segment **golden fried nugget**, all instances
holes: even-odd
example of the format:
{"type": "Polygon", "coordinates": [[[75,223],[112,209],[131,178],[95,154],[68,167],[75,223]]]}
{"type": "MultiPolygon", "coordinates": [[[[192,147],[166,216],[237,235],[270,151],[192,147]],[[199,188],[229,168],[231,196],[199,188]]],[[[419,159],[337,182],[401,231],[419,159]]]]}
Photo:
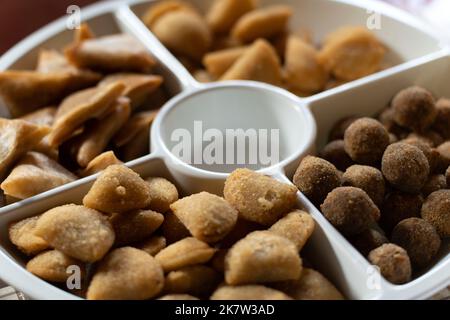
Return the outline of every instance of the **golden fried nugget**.
{"type": "Polygon", "coordinates": [[[227,286],[226,285],[218,288],[209,299],[214,300],[294,300],[282,292],[277,290],[260,285],[227,286]]]}
{"type": "Polygon", "coordinates": [[[259,38],[270,38],[286,30],[289,20],[293,13],[293,9],[289,6],[285,5],[273,5],[251,11],[242,16],[233,27],[231,31],[231,35],[242,42],[246,43],[251,42],[259,38]]]}
{"type": "Polygon", "coordinates": [[[238,21],[240,17],[256,8],[256,0],[216,0],[210,8],[206,15],[206,19],[211,30],[216,33],[228,33],[236,22],[238,21]]]}
{"type": "Polygon", "coordinates": [[[200,61],[203,55],[207,52],[211,45],[212,41],[211,33],[207,24],[203,17],[193,10],[174,10],[165,13],[156,20],[151,28],[152,31],[159,40],[169,49],[175,53],[192,59],[196,61],[200,61]]]}
{"type": "Polygon", "coordinates": [[[214,243],[223,239],[233,228],[237,222],[238,213],[229,203],[222,198],[206,192],[202,192],[197,194],[186,197],[173,203],[170,207],[173,212],[187,228],[193,236],[200,240],[210,243],[214,243]]]}
{"type": "Polygon", "coordinates": [[[215,78],[219,78],[240,58],[248,49],[248,47],[236,47],[208,53],[204,56],[202,62],[208,72],[215,78]]]}
{"type": "Polygon", "coordinates": [[[271,282],[289,280],[295,280],[300,277],[302,269],[302,262],[295,244],[289,240],[285,238],[268,231],[255,231],[236,243],[228,252],[225,259],[225,279],[227,284],[234,285],[271,282]]]}
{"type": "Polygon", "coordinates": [[[82,167],[86,167],[92,160],[103,152],[113,137],[124,125],[130,116],[131,112],[130,101],[128,98],[121,97],[115,102],[115,106],[111,113],[102,119],[91,122],[85,129],[81,136],[77,137],[77,140],[79,144],[76,153],[76,157],[78,164],[82,167]]]}
{"type": "Polygon", "coordinates": [[[289,89],[296,92],[315,93],[323,90],[327,82],[329,77],[323,66],[319,63],[317,50],[310,44],[298,37],[294,36],[290,36],[287,41],[285,57],[285,80],[289,89]]]}
{"type": "Polygon", "coordinates": [[[35,70],[42,73],[47,73],[63,71],[72,70],[77,70],[77,68],[69,63],[65,56],[56,50],[52,49],[43,49],[39,52],[37,65],[35,70]]]}
{"type": "Polygon", "coordinates": [[[281,85],[282,81],[282,73],[280,61],[274,48],[266,40],[260,39],[252,44],[249,48],[223,75],[220,79],[223,80],[251,80],[264,82],[275,85],[281,85]]]}
{"type": "Polygon", "coordinates": [[[4,177],[17,160],[18,160],[26,153],[34,149],[49,131],[49,127],[36,125],[26,121],[17,119],[12,120],[0,118],[0,179],[4,177]]]}
{"type": "Polygon", "coordinates": [[[73,181],[77,180],[77,177],[58,163],[43,154],[35,152],[29,152],[24,156],[23,156],[13,169],[6,179],[2,182],[0,186],[4,193],[18,199],[25,199],[55,188],[73,181]]]}
{"type": "Polygon", "coordinates": [[[116,249],[108,254],[100,263],[97,271],[94,275],[87,292],[87,299],[92,300],[144,300],[152,298],[159,294],[163,287],[164,283],[164,276],[163,271],[156,259],[141,250],[129,247],[116,249]]]}
{"type": "Polygon", "coordinates": [[[81,277],[85,277],[85,267],[84,263],[68,256],[61,252],[57,250],[52,250],[41,253],[29,261],[26,265],[26,269],[30,272],[42,279],[52,282],[65,282],[71,274],[69,267],[76,266],[80,269],[81,273],[80,272],[81,277]]]}
{"type": "Polygon", "coordinates": [[[166,1],[162,1],[151,6],[145,13],[142,18],[143,21],[148,28],[152,28],[154,24],[158,19],[164,15],[169,12],[180,10],[188,11],[192,11],[196,12],[196,10],[193,6],[188,3],[184,1],[172,0],[168,0],[166,1]]]}
{"type": "Polygon", "coordinates": [[[276,234],[284,237],[292,241],[296,246],[299,252],[302,249],[313,232],[315,227],[315,222],[309,213],[300,210],[296,210],[288,214],[273,225],[269,230],[270,231],[276,234]]]}
{"type": "Polygon", "coordinates": [[[133,110],[134,110],[141,106],[151,95],[163,82],[162,76],[128,73],[119,73],[117,74],[113,74],[106,77],[99,83],[99,86],[105,86],[114,83],[118,81],[122,82],[125,86],[124,90],[123,95],[129,98],[131,102],[131,106],[133,110]]]}
{"type": "Polygon", "coordinates": [[[136,136],[143,132],[148,133],[150,126],[154,120],[159,110],[151,110],[153,111],[148,111],[136,113],[130,118],[114,137],[114,143],[117,147],[121,147],[129,143],[132,143],[136,136]]]}
{"type": "Polygon", "coordinates": [[[210,247],[204,242],[192,237],[188,237],[170,245],[158,253],[155,257],[157,261],[161,264],[165,272],[176,270],[189,266],[204,263],[210,260],[214,254],[216,250],[210,247]]]}
{"type": "Polygon", "coordinates": [[[12,243],[20,250],[27,255],[34,255],[50,247],[47,242],[43,239],[35,235],[34,232],[39,216],[27,218],[22,220],[11,224],[9,228],[9,238],[12,243]]]}
{"type": "Polygon", "coordinates": [[[136,211],[118,214],[115,214],[109,219],[113,227],[115,235],[115,246],[121,246],[136,242],[141,241],[153,234],[161,225],[164,219],[163,215],[154,211],[148,210],[140,210],[136,211]]]}
{"type": "Polygon", "coordinates": [[[382,61],[386,51],[382,43],[377,39],[375,35],[364,27],[356,26],[347,26],[339,29],[330,34],[324,44],[319,54],[319,62],[339,80],[350,81],[366,76],[380,70],[382,61]]]}
{"type": "Polygon", "coordinates": [[[160,300],[195,300],[199,300],[199,299],[190,295],[186,294],[167,294],[169,295],[165,295],[157,299],[160,300]]]}
{"type": "Polygon", "coordinates": [[[165,215],[165,219],[162,226],[162,231],[163,235],[166,239],[168,244],[171,244],[179,241],[187,237],[191,236],[190,232],[178,218],[176,215],[169,211],[165,215]]]}
{"type": "Polygon", "coordinates": [[[297,300],[344,300],[345,298],[333,284],[320,273],[314,270],[308,268],[304,268],[300,279],[276,284],[275,287],[297,300]]]}
{"type": "Polygon", "coordinates": [[[118,149],[119,154],[121,159],[125,162],[131,161],[138,158],[148,155],[150,152],[150,128],[145,128],[140,131],[135,135],[133,139],[123,146],[118,149]]]}
{"type": "Polygon", "coordinates": [[[48,126],[51,127],[54,121],[57,108],[55,107],[47,107],[45,108],[39,109],[30,113],[23,115],[20,119],[27,121],[36,125],[44,126],[48,126]]]}
{"type": "Polygon", "coordinates": [[[90,190],[83,199],[83,204],[88,207],[107,213],[122,213],[133,210],[146,208],[150,202],[150,190],[149,186],[137,173],[123,165],[111,165],[102,172],[93,185],[90,190]]]}
{"type": "Polygon", "coordinates": [[[111,165],[118,165],[123,164],[115,155],[113,151],[108,151],[99,155],[89,162],[89,163],[85,169],[81,171],[81,176],[85,177],[91,175],[95,174],[102,171],[111,165]]]}
{"type": "Polygon", "coordinates": [[[109,250],[114,242],[115,235],[112,227],[106,216],[95,210],[77,205],[71,204],[54,208],[44,213],[38,220],[34,231],[35,235],[41,237],[54,248],[72,257],[85,262],[94,262],[100,260],[109,250]]]}
{"type": "Polygon", "coordinates": [[[154,256],[166,247],[166,239],[162,236],[153,236],[139,243],[134,245],[136,248],[144,251],[153,256],[154,256]]]}
{"type": "Polygon", "coordinates": [[[297,200],[296,196],[297,190],[294,186],[282,183],[272,178],[247,169],[237,169],[226,179],[224,190],[224,197],[231,205],[237,209],[241,218],[268,226],[274,223],[295,206],[297,200]]]}
{"type": "Polygon", "coordinates": [[[210,295],[217,286],[221,280],[221,276],[213,269],[209,267],[201,265],[194,266],[190,266],[174,271],[169,272],[166,277],[165,280],[164,292],[171,294],[189,294],[202,297],[205,296],[210,295]]]}
{"type": "Polygon", "coordinates": [[[150,187],[150,195],[151,201],[149,207],[152,210],[163,213],[167,212],[170,208],[171,204],[178,200],[178,192],[176,186],[166,179],[159,177],[150,177],[145,180],[150,187]]]}
{"type": "Polygon", "coordinates": [[[65,51],[66,58],[73,64],[80,68],[85,68],[108,72],[138,72],[147,73],[151,71],[156,64],[155,60],[141,43],[132,36],[127,34],[116,34],[97,38],[83,39],[85,40],[76,39],[74,43],[67,47],[65,51]]]}
{"type": "Polygon", "coordinates": [[[51,133],[49,135],[49,142],[51,146],[56,146],[72,137],[73,133],[84,124],[87,120],[104,117],[108,113],[116,107],[115,101],[122,93],[125,87],[122,83],[118,82],[104,87],[93,88],[78,92],[66,98],[59,107],[56,116],[51,133]]]}

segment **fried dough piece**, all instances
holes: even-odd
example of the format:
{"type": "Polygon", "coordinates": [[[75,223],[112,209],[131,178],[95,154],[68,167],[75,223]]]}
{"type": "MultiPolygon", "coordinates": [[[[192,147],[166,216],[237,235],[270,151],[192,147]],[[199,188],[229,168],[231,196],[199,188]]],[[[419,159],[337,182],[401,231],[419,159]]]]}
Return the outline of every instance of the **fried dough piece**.
{"type": "Polygon", "coordinates": [[[106,256],[101,262],[89,286],[87,294],[87,299],[92,300],[144,300],[152,298],[159,294],[163,287],[164,283],[164,275],[160,265],[155,258],[140,250],[129,247],[124,247],[113,251],[106,256]]]}
{"type": "Polygon", "coordinates": [[[192,11],[196,12],[196,9],[188,3],[184,1],[172,0],[168,0],[166,1],[162,1],[156,4],[151,6],[145,13],[142,18],[143,21],[148,28],[152,28],[154,24],[158,19],[164,15],[169,12],[180,10],[188,11],[192,11]]]}
{"type": "Polygon", "coordinates": [[[171,244],[179,241],[187,237],[192,237],[189,231],[179,219],[176,215],[170,211],[165,214],[165,219],[162,226],[162,231],[163,235],[166,239],[168,244],[171,244]]]}
{"type": "Polygon", "coordinates": [[[281,85],[282,81],[282,72],[279,58],[274,48],[265,40],[259,39],[253,43],[250,47],[228,70],[221,78],[221,80],[251,80],[264,82],[275,85],[281,85]]]}
{"type": "Polygon", "coordinates": [[[124,213],[133,210],[147,208],[151,200],[149,186],[137,173],[125,166],[121,165],[111,165],[102,172],[86,195],[83,199],[83,204],[88,207],[107,213],[124,213]]]}
{"type": "Polygon", "coordinates": [[[285,58],[285,79],[289,89],[296,92],[315,93],[323,90],[328,80],[328,75],[323,66],[319,63],[317,50],[310,44],[298,37],[294,36],[290,36],[287,41],[287,44],[285,58]]]}
{"type": "Polygon", "coordinates": [[[364,27],[356,26],[343,27],[335,31],[328,36],[319,55],[319,62],[324,66],[326,70],[332,73],[335,78],[346,81],[351,81],[368,75],[380,70],[382,61],[386,51],[383,45],[375,36],[375,35],[364,27]]]}
{"type": "Polygon", "coordinates": [[[151,177],[144,180],[149,184],[150,188],[150,193],[151,201],[149,207],[152,210],[163,213],[167,212],[170,208],[171,204],[178,200],[178,192],[176,186],[166,179],[158,177],[151,177]]]}
{"type": "Polygon", "coordinates": [[[117,147],[121,147],[133,141],[138,134],[144,131],[147,132],[150,126],[154,120],[159,110],[150,111],[140,112],[133,115],[124,125],[114,137],[114,143],[117,147]]]}
{"type": "Polygon", "coordinates": [[[1,189],[8,195],[18,199],[25,199],[52,189],[76,180],[77,177],[58,163],[43,154],[35,152],[28,152],[17,164],[6,179],[1,184],[1,189]]]}
{"type": "Polygon", "coordinates": [[[76,157],[78,164],[82,167],[86,167],[92,160],[103,152],[112,138],[126,122],[130,116],[131,112],[131,108],[129,103],[129,99],[122,97],[116,101],[114,110],[109,115],[102,119],[91,122],[85,129],[82,135],[77,139],[79,144],[76,157]]]}
{"type": "Polygon", "coordinates": [[[150,150],[150,137],[149,128],[140,131],[134,138],[134,139],[122,147],[118,149],[121,159],[125,162],[131,161],[133,160],[149,154],[150,150]]]}
{"type": "Polygon", "coordinates": [[[109,250],[114,242],[115,235],[112,227],[106,216],[95,210],[77,205],[71,204],[54,208],[44,213],[38,220],[34,231],[35,235],[41,237],[46,241],[54,248],[72,257],[85,262],[94,262],[100,260],[109,250]]]}
{"type": "Polygon", "coordinates": [[[158,89],[163,82],[163,78],[161,76],[153,75],[149,75],[129,73],[119,73],[117,74],[113,74],[106,77],[99,83],[99,87],[104,86],[114,83],[118,81],[122,82],[125,86],[124,90],[123,95],[129,98],[131,102],[131,106],[132,110],[134,110],[141,106],[151,95],[156,89],[158,89]]]}
{"type": "Polygon", "coordinates": [[[49,135],[49,142],[51,146],[56,146],[69,139],[77,129],[81,127],[86,121],[90,119],[103,117],[107,113],[115,107],[115,102],[122,93],[125,87],[122,83],[117,82],[102,88],[98,87],[84,90],[76,93],[66,98],[59,107],[56,116],[51,133],[49,135]]]}
{"type": "Polygon", "coordinates": [[[231,33],[232,36],[244,43],[248,43],[260,38],[270,38],[286,30],[289,19],[293,15],[293,10],[290,6],[284,5],[274,5],[250,11],[241,17],[232,28],[231,33]]]}
{"type": "Polygon", "coordinates": [[[47,107],[45,108],[39,109],[37,110],[20,117],[20,119],[27,121],[34,124],[43,126],[47,126],[51,127],[54,121],[57,109],[56,107],[47,107]]]}
{"type": "Polygon", "coordinates": [[[49,248],[48,243],[43,239],[35,235],[34,232],[39,216],[35,216],[33,217],[27,218],[11,224],[9,228],[9,238],[12,243],[21,251],[27,255],[34,255],[49,248]]]}
{"type": "Polygon", "coordinates": [[[0,179],[6,175],[11,166],[27,152],[34,149],[49,131],[49,127],[36,125],[26,121],[17,119],[12,120],[0,118],[0,179]]]}
{"type": "Polygon", "coordinates": [[[89,162],[89,163],[85,169],[81,171],[81,176],[85,177],[91,175],[95,174],[102,171],[111,165],[115,165],[115,164],[119,165],[123,163],[115,156],[115,155],[113,151],[108,151],[99,155],[89,162]]]}
{"type": "Polygon", "coordinates": [[[135,245],[136,248],[142,250],[151,255],[154,256],[166,247],[166,239],[162,236],[153,236],[135,245]]]}
{"type": "Polygon", "coordinates": [[[282,292],[277,290],[260,285],[229,286],[225,285],[218,288],[209,299],[214,300],[294,300],[282,292]]]}
{"type": "Polygon", "coordinates": [[[201,265],[194,266],[190,266],[177,270],[169,272],[166,277],[165,281],[164,292],[171,294],[189,294],[202,297],[211,294],[220,281],[221,277],[215,270],[210,267],[201,265]]]}
{"type": "Polygon", "coordinates": [[[68,256],[61,252],[57,250],[52,250],[40,254],[35,257],[29,261],[26,265],[26,269],[33,274],[44,280],[52,282],[65,282],[71,274],[68,268],[72,266],[78,266],[80,269],[82,279],[85,275],[84,273],[85,267],[84,263],[68,256]]]}
{"type": "Polygon", "coordinates": [[[247,51],[248,47],[238,47],[236,48],[231,48],[209,53],[203,57],[203,64],[208,72],[215,78],[220,78],[240,57],[247,51]]]}
{"type": "Polygon", "coordinates": [[[216,33],[228,33],[236,22],[238,21],[240,17],[256,8],[256,0],[216,0],[210,8],[206,15],[206,19],[211,30],[216,33]]]}

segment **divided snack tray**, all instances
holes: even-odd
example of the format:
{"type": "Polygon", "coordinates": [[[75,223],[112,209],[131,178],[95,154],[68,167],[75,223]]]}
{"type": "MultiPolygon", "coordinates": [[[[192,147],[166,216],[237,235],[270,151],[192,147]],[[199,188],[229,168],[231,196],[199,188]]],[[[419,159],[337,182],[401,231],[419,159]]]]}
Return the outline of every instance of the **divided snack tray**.
{"type": "MultiPolygon", "coordinates": [[[[288,184],[301,158],[324,146],[329,130],[337,120],[350,115],[374,115],[389,103],[395,93],[411,84],[420,85],[430,90],[437,96],[450,97],[450,50],[418,21],[406,14],[389,6],[373,1],[341,0],[262,0],[261,5],[284,3],[294,6],[295,12],[292,23],[294,27],[309,27],[317,39],[340,26],[352,24],[364,25],[371,14],[381,14],[381,30],[373,30],[389,49],[388,61],[395,66],[375,74],[307,98],[299,98],[281,89],[260,83],[240,81],[206,84],[197,83],[181,64],[151,33],[138,18],[153,1],[133,1],[104,2],[82,9],[82,17],[98,36],[122,32],[129,33],[141,41],[159,62],[158,72],[164,76],[166,88],[173,98],[163,108],[154,122],[151,132],[151,154],[128,163],[130,167],[142,176],[163,176],[174,182],[183,195],[204,191],[221,194],[226,176],[235,167],[227,166],[204,167],[200,165],[189,166],[171,154],[171,135],[175,129],[183,128],[193,133],[193,121],[202,121],[205,128],[216,128],[220,130],[241,128],[245,130],[250,128],[279,129],[280,139],[280,161],[272,167],[253,168],[288,184]]],[[[433,266],[405,285],[393,285],[382,278],[377,278],[368,262],[322,215],[302,194],[298,193],[298,204],[315,218],[317,227],[305,250],[308,257],[316,268],[329,278],[349,299],[425,299],[450,284],[450,246],[448,241],[443,243],[439,257],[433,266]]],[[[91,176],[8,206],[0,208],[0,278],[34,299],[78,299],[78,297],[62,290],[34,276],[24,269],[25,260],[8,240],[8,226],[11,222],[39,214],[53,207],[68,203],[79,203],[97,176],[91,176]]],[[[32,35],[14,47],[0,59],[0,69],[33,69],[39,48],[61,48],[72,40],[73,31],[66,29],[66,19],[62,18],[32,35]]],[[[194,5],[204,10],[211,1],[191,0],[194,5]]],[[[8,117],[8,112],[2,106],[0,115],[8,117]]]]}

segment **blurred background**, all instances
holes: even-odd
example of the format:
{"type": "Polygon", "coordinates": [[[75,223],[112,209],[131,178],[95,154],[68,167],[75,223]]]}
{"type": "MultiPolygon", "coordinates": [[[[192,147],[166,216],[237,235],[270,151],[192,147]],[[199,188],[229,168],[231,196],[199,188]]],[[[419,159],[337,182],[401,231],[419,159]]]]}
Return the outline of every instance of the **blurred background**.
{"type": "MultiPolygon", "coordinates": [[[[67,8],[71,5],[77,5],[81,7],[99,1],[97,0],[0,0],[0,30],[2,30],[0,37],[0,55],[20,40],[41,27],[59,17],[66,15],[67,8]]],[[[388,2],[410,11],[434,24],[436,28],[441,29],[443,34],[447,33],[448,40],[450,41],[450,0],[377,0],[388,2]]],[[[109,0],[112,1],[121,1],[119,0],[109,0]]],[[[367,0],[359,0],[363,2],[367,0]]]]}

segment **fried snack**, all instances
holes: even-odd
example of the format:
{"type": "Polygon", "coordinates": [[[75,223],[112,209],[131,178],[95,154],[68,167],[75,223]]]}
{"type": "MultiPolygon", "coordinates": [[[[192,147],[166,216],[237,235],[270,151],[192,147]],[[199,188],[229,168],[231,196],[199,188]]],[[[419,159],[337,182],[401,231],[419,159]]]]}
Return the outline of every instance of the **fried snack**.
{"type": "Polygon", "coordinates": [[[213,269],[209,267],[201,265],[194,266],[190,266],[174,271],[169,272],[166,277],[165,280],[164,292],[171,294],[188,294],[201,297],[210,295],[221,281],[221,276],[213,269]]]}
{"type": "Polygon", "coordinates": [[[132,170],[122,165],[112,165],[105,169],[97,179],[89,191],[83,199],[83,204],[88,207],[107,213],[122,213],[133,210],[146,208],[149,204],[151,200],[149,186],[139,175],[132,170]]]}
{"type": "Polygon", "coordinates": [[[437,110],[435,106],[435,100],[432,94],[427,90],[417,86],[412,86],[401,91],[392,99],[392,107],[394,111],[394,119],[398,125],[405,127],[414,131],[422,131],[432,125],[436,118],[437,114],[437,110]]]}
{"type": "Polygon", "coordinates": [[[443,137],[447,140],[450,139],[450,125],[449,127],[450,119],[450,99],[444,98],[442,98],[438,100],[436,104],[437,114],[433,125],[433,129],[434,129],[443,137]]]}
{"type": "Polygon", "coordinates": [[[282,73],[280,61],[274,48],[266,40],[260,39],[252,44],[246,51],[227,71],[220,79],[223,80],[251,80],[264,82],[275,85],[281,85],[282,81],[282,73]]]}
{"type": "Polygon", "coordinates": [[[155,90],[159,88],[163,82],[163,78],[161,76],[130,73],[116,73],[118,74],[113,74],[106,77],[99,83],[99,87],[109,85],[118,81],[123,83],[125,86],[123,93],[123,95],[130,99],[132,111],[142,106],[155,90]]]}
{"type": "Polygon", "coordinates": [[[99,155],[89,162],[89,163],[86,167],[86,168],[81,171],[81,176],[85,177],[91,175],[98,173],[102,171],[111,165],[119,165],[123,164],[115,155],[113,151],[108,151],[99,155]]]}
{"type": "Polygon", "coordinates": [[[380,223],[381,225],[387,233],[390,233],[397,224],[401,221],[408,218],[416,217],[420,217],[420,211],[424,201],[423,197],[419,194],[412,194],[404,193],[399,191],[395,191],[389,194],[388,194],[381,208],[381,214],[380,223]]]}
{"type": "Polygon", "coordinates": [[[76,180],[77,177],[58,163],[43,154],[35,152],[29,152],[23,156],[13,169],[6,179],[2,182],[0,186],[4,193],[18,199],[25,199],[52,189],[76,180]]]}
{"type": "Polygon", "coordinates": [[[236,223],[238,216],[238,212],[226,201],[222,198],[206,192],[203,192],[181,199],[170,205],[171,210],[186,227],[194,237],[207,243],[214,243],[221,240],[232,230],[236,223]]]}
{"type": "Polygon", "coordinates": [[[150,177],[145,180],[150,188],[150,199],[151,197],[149,208],[152,210],[163,213],[167,212],[170,208],[170,205],[178,200],[178,192],[176,186],[166,179],[158,177],[150,177]]]}
{"type": "Polygon", "coordinates": [[[140,42],[130,35],[126,34],[117,34],[96,38],[87,38],[81,39],[76,35],[75,41],[65,49],[65,56],[70,62],[80,68],[84,68],[106,72],[134,72],[149,73],[157,63],[140,42]]]}
{"type": "Polygon", "coordinates": [[[442,238],[450,238],[450,190],[440,190],[430,194],[424,203],[421,210],[421,214],[422,218],[431,223],[442,238]]]}
{"type": "Polygon", "coordinates": [[[4,178],[11,166],[25,154],[34,149],[49,131],[49,127],[39,126],[20,119],[11,120],[0,118],[0,179],[4,178]]]}
{"type": "Polygon", "coordinates": [[[219,249],[215,254],[211,260],[210,265],[211,265],[213,269],[223,274],[225,271],[225,258],[228,252],[228,249],[219,249]]]}
{"type": "Polygon", "coordinates": [[[368,195],[361,189],[353,187],[339,187],[330,192],[321,207],[322,213],[330,222],[334,226],[345,235],[352,236],[360,233],[368,229],[371,224],[379,219],[380,215],[379,210],[368,195]]]}
{"type": "Polygon", "coordinates": [[[288,89],[294,92],[302,92],[309,95],[323,90],[328,80],[329,76],[323,67],[319,62],[318,57],[318,53],[314,46],[297,36],[289,36],[286,47],[285,58],[285,64],[284,68],[285,74],[285,79],[288,89]]]}
{"type": "Polygon", "coordinates": [[[148,28],[151,28],[158,19],[164,15],[169,12],[178,10],[191,11],[195,11],[194,7],[189,4],[188,2],[175,0],[165,0],[167,1],[162,1],[151,6],[149,10],[146,11],[142,18],[142,19],[148,28]]]}
{"type": "Polygon", "coordinates": [[[447,183],[446,178],[445,176],[441,174],[436,174],[438,175],[431,175],[423,187],[421,193],[426,197],[431,194],[442,189],[446,189],[447,187],[447,183]]]}
{"type": "Polygon", "coordinates": [[[34,232],[35,235],[44,239],[49,245],[71,257],[75,258],[84,262],[94,262],[100,260],[109,250],[114,242],[115,235],[112,227],[107,218],[98,211],[81,206],[71,204],[54,208],[44,213],[37,222],[34,232]]]}
{"type": "Polygon", "coordinates": [[[167,294],[157,299],[160,300],[173,300],[173,301],[177,300],[181,300],[185,301],[190,300],[199,300],[199,299],[190,295],[186,294],[167,294]]]}
{"type": "Polygon", "coordinates": [[[294,186],[282,183],[272,178],[252,171],[247,169],[236,169],[226,180],[224,190],[224,197],[239,213],[239,217],[244,219],[262,224],[266,226],[270,226],[295,206],[297,198],[296,196],[297,190],[294,186]]]}
{"type": "Polygon", "coordinates": [[[154,256],[166,247],[166,239],[162,236],[153,236],[135,245],[136,248],[146,252],[147,253],[153,256],[154,256]]]}
{"type": "Polygon", "coordinates": [[[288,280],[295,280],[300,277],[302,268],[302,262],[295,244],[286,238],[269,231],[255,231],[236,243],[228,252],[225,259],[225,279],[227,284],[232,285],[263,283],[288,280]]]}
{"type": "Polygon", "coordinates": [[[317,271],[309,268],[303,268],[301,278],[297,280],[283,282],[275,285],[276,288],[284,292],[296,300],[345,300],[344,296],[339,291],[330,281],[317,271]]]}
{"type": "Polygon", "coordinates": [[[394,229],[391,237],[393,242],[406,250],[413,266],[419,268],[427,267],[438,252],[441,244],[441,240],[435,228],[428,222],[422,219],[416,218],[409,218],[400,222],[394,229]]]}
{"type": "Polygon", "coordinates": [[[244,43],[248,43],[260,38],[270,38],[286,30],[289,19],[293,15],[293,10],[290,6],[282,5],[275,5],[253,10],[240,17],[234,25],[231,31],[231,36],[244,43]]]}
{"type": "Polygon", "coordinates": [[[361,118],[362,117],[356,116],[350,116],[342,119],[335,123],[331,130],[329,134],[329,141],[340,140],[344,139],[345,132],[350,125],[357,120],[361,118]]]}
{"type": "Polygon", "coordinates": [[[161,267],[155,258],[140,250],[129,247],[124,247],[111,252],[101,261],[97,271],[94,275],[88,289],[87,295],[87,299],[92,300],[144,300],[152,298],[158,295],[161,291],[164,285],[164,275],[161,267]]]}
{"type": "Polygon", "coordinates": [[[350,81],[360,78],[381,70],[381,64],[385,55],[386,50],[374,34],[364,27],[358,26],[343,27],[329,34],[319,54],[319,61],[335,78],[343,80],[350,81]]]}
{"type": "Polygon", "coordinates": [[[392,283],[397,284],[401,284],[406,283],[410,281],[412,272],[410,259],[406,251],[402,248],[394,244],[383,244],[383,245],[371,251],[368,257],[369,261],[373,264],[380,268],[381,275],[392,283]]]}
{"type": "Polygon", "coordinates": [[[229,48],[218,51],[207,53],[203,58],[202,62],[206,69],[209,74],[214,78],[219,78],[227,72],[239,58],[247,52],[248,47],[241,47],[229,48]]]}
{"type": "Polygon", "coordinates": [[[130,100],[127,98],[119,98],[115,104],[114,108],[109,115],[102,119],[91,122],[85,129],[81,136],[77,137],[78,146],[77,149],[76,156],[78,164],[82,167],[86,167],[92,160],[103,152],[108,145],[113,136],[122,128],[129,118],[131,113],[130,100]]]}
{"type": "Polygon", "coordinates": [[[187,237],[191,236],[190,232],[178,218],[176,215],[169,211],[165,214],[165,218],[162,227],[162,231],[163,235],[166,239],[168,244],[171,244],[179,241],[187,237]]]}
{"type": "Polygon", "coordinates": [[[292,298],[280,291],[260,285],[253,285],[233,286],[229,286],[225,285],[219,287],[212,295],[210,298],[212,300],[293,300],[292,298]]]}
{"type": "Polygon", "coordinates": [[[342,186],[349,186],[359,188],[365,191],[376,205],[379,206],[381,205],[384,199],[385,193],[385,183],[383,175],[380,170],[373,167],[358,165],[353,165],[347,169],[343,175],[342,180],[342,186]]]}
{"type": "Polygon", "coordinates": [[[115,235],[115,246],[122,246],[143,240],[151,235],[160,227],[165,217],[161,214],[150,210],[140,210],[136,211],[118,214],[115,214],[109,219],[113,227],[115,235]]]}
{"type": "Polygon", "coordinates": [[[72,258],[57,250],[52,250],[41,253],[29,261],[26,265],[26,269],[33,274],[44,280],[52,282],[66,282],[67,278],[71,275],[68,268],[72,266],[77,266],[80,270],[82,279],[85,275],[85,266],[83,262],[77,260],[72,258]]]}
{"type": "Polygon", "coordinates": [[[88,120],[104,117],[108,113],[116,107],[115,102],[122,93],[124,89],[124,85],[119,82],[107,86],[88,89],[76,93],[66,98],[59,107],[53,127],[48,139],[51,146],[57,146],[72,137],[73,133],[84,124],[88,120]]]}
{"type": "MultiPolygon", "coordinates": [[[[148,136],[148,131],[158,112],[154,110],[152,111],[148,111],[136,113],[130,118],[114,137],[114,143],[117,147],[121,147],[127,144],[132,143],[141,132],[145,132],[148,136]]],[[[145,145],[148,146],[148,143],[145,145]]]]}
{"type": "Polygon", "coordinates": [[[362,255],[366,257],[371,251],[379,247],[384,244],[389,242],[385,235],[377,229],[371,227],[365,231],[352,237],[348,239],[362,255]]]}
{"type": "Polygon", "coordinates": [[[306,212],[300,210],[296,210],[288,214],[273,225],[268,230],[280,236],[282,236],[292,241],[296,246],[298,251],[301,251],[305,244],[312,234],[314,230],[315,226],[315,222],[311,215],[306,212]]]}
{"type": "Polygon", "coordinates": [[[445,141],[443,137],[437,132],[433,130],[427,129],[425,131],[421,132],[411,132],[407,137],[407,139],[415,139],[420,141],[423,143],[425,143],[432,148],[436,147],[443,143],[445,141]]]}
{"type": "Polygon", "coordinates": [[[435,149],[430,146],[430,144],[423,140],[419,138],[410,136],[406,139],[400,141],[400,142],[409,144],[416,147],[420,149],[426,157],[428,161],[430,168],[430,172],[433,172],[440,171],[439,169],[440,163],[439,165],[440,157],[439,152],[435,149]]]}
{"type": "Polygon", "coordinates": [[[430,167],[427,159],[422,151],[417,147],[407,144],[399,142],[388,146],[382,158],[382,171],[384,176],[389,183],[399,190],[410,193],[418,193],[427,181],[430,171],[430,167]]]}
{"type": "Polygon", "coordinates": [[[210,260],[214,254],[216,250],[210,247],[205,243],[192,237],[188,237],[170,245],[159,252],[155,257],[162,267],[165,272],[169,272],[174,270],[178,270],[184,267],[204,263],[210,260]]]}
{"type": "Polygon", "coordinates": [[[442,171],[446,170],[450,164],[450,141],[447,141],[438,146],[436,149],[438,153],[438,169],[442,169],[442,171]]]}
{"type": "Polygon", "coordinates": [[[373,165],[379,164],[385,150],[390,142],[389,135],[387,131],[381,123],[374,119],[368,118],[360,118],[352,123],[345,132],[344,137],[344,146],[347,153],[354,161],[360,164],[373,165]]]}
{"type": "Polygon", "coordinates": [[[325,146],[320,153],[320,157],[328,161],[334,165],[338,170],[344,171],[354,163],[350,157],[345,151],[344,144],[344,140],[334,140],[325,146]]]}
{"type": "Polygon", "coordinates": [[[256,7],[256,0],[215,0],[213,4],[207,13],[206,18],[208,24],[211,30],[216,33],[221,34],[228,33],[239,19],[245,14],[255,9],[256,7]]]}
{"type": "Polygon", "coordinates": [[[42,108],[24,115],[19,119],[21,119],[40,126],[46,126],[51,127],[54,121],[57,109],[56,107],[45,107],[47,108],[42,108]]]}
{"type": "Polygon", "coordinates": [[[45,250],[49,247],[48,243],[43,239],[35,235],[34,232],[39,216],[30,217],[11,224],[9,227],[9,238],[12,243],[21,251],[27,255],[35,255],[45,250]]]}

